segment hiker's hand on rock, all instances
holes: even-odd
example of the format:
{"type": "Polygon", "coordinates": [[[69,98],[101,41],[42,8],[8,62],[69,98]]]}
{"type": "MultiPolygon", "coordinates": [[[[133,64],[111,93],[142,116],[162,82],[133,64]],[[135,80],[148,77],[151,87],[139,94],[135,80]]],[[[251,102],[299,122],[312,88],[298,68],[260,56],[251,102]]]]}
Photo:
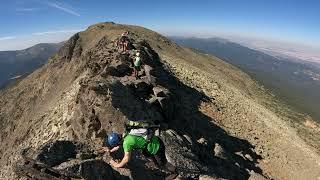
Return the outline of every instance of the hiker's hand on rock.
{"type": "Polygon", "coordinates": [[[109,163],[111,166],[115,167],[119,166],[118,165],[121,161],[122,160],[114,159],[116,160],[112,159],[111,159],[109,163]]]}
{"type": "Polygon", "coordinates": [[[111,159],[110,161],[110,165],[114,167],[116,166],[117,162],[115,160],[111,159]]]}

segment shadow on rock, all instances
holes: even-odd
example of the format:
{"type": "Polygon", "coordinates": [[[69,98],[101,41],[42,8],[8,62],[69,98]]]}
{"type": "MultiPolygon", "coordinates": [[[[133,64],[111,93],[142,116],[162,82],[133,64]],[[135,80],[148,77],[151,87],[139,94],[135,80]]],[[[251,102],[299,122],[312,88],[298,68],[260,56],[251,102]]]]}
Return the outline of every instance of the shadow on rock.
{"type": "Polygon", "coordinates": [[[171,133],[165,133],[162,136],[166,145],[166,150],[169,161],[176,165],[181,174],[193,174],[184,176],[197,178],[201,174],[212,174],[220,178],[237,179],[248,179],[251,171],[262,174],[262,170],[257,165],[257,160],[262,158],[254,152],[254,146],[245,140],[231,136],[219,126],[214,124],[214,119],[199,111],[199,106],[204,102],[212,102],[213,100],[208,97],[203,93],[195,89],[185,85],[176,78],[168,71],[155,51],[153,51],[149,45],[144,42],[141,46],[141,52],[144,56],[145,66],[149,67],[149,74],[145,75],[150,77],[141,77],[141,80],[132,81],[130,85],[125,85],[121,80],[111,83],[109,87],[112,93],[112,105],[117,108],[125,115],[127,119],[135,121],[145,120],[150,121],[159,121],[171,130],[171,133]],[[154,89],[159,87],[164,92],[168,92],[165,98],[167,103],[161,104],[162,99],[154,89]],[[137,96],[135,86],[139,81],[149,84],[138,90],[141,95],[137,96]],[[151,78],[155,82],[150,82],[151,78]],[[152,87],[153,91],[149,91],[152,87]]]}
{"type": "MultiPolygon", "coordinates": [[[[130,170],[132,179],[143,180],[150,180],[148,179],[157,180],[163,180],[165,176],[165,173],[160,170],[156,168],[154,164],[143,158],[135,158],[129,163],[128,167],[130,170]]],[[[139,153],[137,153],[135,153],[140,155],[138,156],[143,156],[139,153]]]]}
{"type": "Polygon", "coordinates": [[[100,160],[92,160],[84,162],[79,166],[81,166],[80,171],[81,177],[82,177],[87,180],[101,180],[110,179],[125,180],[129,180],[129,177],[121,175],[120,173],[114,170],[113,170],[111,166],[105,162],[100,160]]]}
{"type": "Polygon", "coordinates": [[[46,164],[51,167],[54,166],[58,165],[70,158],[76,158],[76,153],[77,155],[76,148],[76,144],[70,141],[57,141],[54,143],[49,143],[45,145],[41,148],[40,152],[37,156],[37,160],[38,160],[43,163],[46,164]]]}
{"type": "Polygon", "coordinates": [[[45,180],[54,179],[74,179],[97,180],[103,180],[108,179],[112,180],[116,179],[125,180],[130,179],[129,177],[121,174],[113,169],[109,164],[102,160],[96,159],[99,155],[95,154],[94,151],[84,144],[78,142],[68,141],[55,141],[45,144],[43,147],[36,150],[27,149],[22,152],[23,162],[17,165],[15,169],[16,174],[21,177],[28,177],[32,179],[41,179],[45,180]],[[36,157],[36,159],[32,159],[32,157],[36,157]]]}

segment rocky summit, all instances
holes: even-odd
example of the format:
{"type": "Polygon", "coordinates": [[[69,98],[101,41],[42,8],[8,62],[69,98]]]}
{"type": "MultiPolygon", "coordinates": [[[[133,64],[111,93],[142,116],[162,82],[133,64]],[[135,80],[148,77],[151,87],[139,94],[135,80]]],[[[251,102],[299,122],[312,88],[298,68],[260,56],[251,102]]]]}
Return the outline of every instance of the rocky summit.
{"type": "MultiPolygon", "coordinates": [[[[138,151],[134,153],[132,161],[124,168],[112,168],[108,163],[111,156],[98,154],[98,149],[104,146],[106,135],[114,131],[124,132],[124,124],[128,121],[142,121],[161,125],[159,135],[165,144],[167,160],[178,168],[178,179],[314,179],[320,178],[320,162],[318,154],[302,140],[284,119],[266,106],[268,100],[264,91],[247,75],[235,67],[217,58],[189,49],[181,47],[155,32],[138,26],[116,24],[108,22],[94,25],[85,30],[74,35],[65,43],[58,53],[50,58],[48,63],[25,78],[16,85],[0,92],[0,179],[164,179],[168,173],[158,168],[138,151]],[[139,79],[133,76],[132,60],[139,49],[144,66],[139,72],[139,79]],[[116,42],[123,32],[127,32],[130,40],[127,52],[121,52],[116,46],[116,42]]],[[[110,154],[116,158],[121,158],[122,154],[110,154]]]]}

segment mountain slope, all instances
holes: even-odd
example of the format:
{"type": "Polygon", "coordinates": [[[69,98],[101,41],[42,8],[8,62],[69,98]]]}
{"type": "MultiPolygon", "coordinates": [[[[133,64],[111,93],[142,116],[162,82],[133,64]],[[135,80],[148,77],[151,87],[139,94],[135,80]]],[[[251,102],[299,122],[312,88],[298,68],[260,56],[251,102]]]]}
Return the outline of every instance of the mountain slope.
{"type": "Polygon", "coordinates": [[[141,27],[108,23],[101,23],[89,27],[86,31],[75,34],[48,63],[11,88],[1,93],[0,104],[1,139],[0,155],[0,179],[13,179],[24,173],[27,169],[16,169],[14,165],[20,165],[21,158],[20,150],[29,148],[22,152],[60,172],[78,173],[84,179],[99,177],[103,179],[163,179],[164,173],[152,165],[142,158],[136,158],[124,169],[111,169],[109,165],[97,159],[93,151],[102,146],[106,134],[115,131],[123,132],[123,123],[127,120],[143,120],[161,124],[163,128],[161,136],[166,145],[166,154],[169,161],[176,166],[181,177],[198,179],[208,175],[213,178],[238,179],[274,178],[281,179],[316,179],[319,175],[319,156],[297,136],[295,131],[282,119],[259,103],[259,97],[264,93],[249,76],[233,66],[217,58],[182,48],[159,34],[141,27]],[[132,47],[141,51],[145,65],[141,79],[136,79],[131,76],[130,59],[135,54],[133,50],[126,54],[119,53],[115,47],[115,40],[125,31],[129,31],[129,36],[133,43],[132,47]],[[101,168],[108,172],[95,171],[101,168]]]}
{"type": "Polygon", "coordinates": [[[186,38],[172,37],[178,43],[185,46],[195,48],[208,53],[215,55],[236,66],[246,72],[276,94],[280,98],[300,111],[310,115],[317,121],[320,121],[320,113],[318,109],[320,98],[319,92],[320,90],[320,68],[314,64],[300,60],[300,61],[271,56],[262,52],[254,50],[232,42],[226,40],[214,38],[205,39],[197,38],[186,38]]]}
{"type": "Polygon", "coordinates": [[[18,76],[22,76],[30,73],[34,70],[38,68],[42,65],[45,64],[50,56],[57,52],[57,51],[62,45],[62,43],[56,44],[42,43],[23,50],[13,51],[0,51],[0,88],[10,81],[10,79],[18,76]]]}

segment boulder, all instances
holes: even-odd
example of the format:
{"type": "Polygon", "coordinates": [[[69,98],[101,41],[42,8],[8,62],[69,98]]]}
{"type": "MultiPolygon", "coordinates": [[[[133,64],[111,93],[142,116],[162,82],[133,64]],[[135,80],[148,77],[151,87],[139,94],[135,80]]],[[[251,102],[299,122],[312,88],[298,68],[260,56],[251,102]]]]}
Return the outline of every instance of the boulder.
{"type": "Polygon", "coordinates": [[[155,77],[150,74],[150,72],[154,69],[152,67],[148,65],[144,65],[143,67],[144,67],[145,74],[148,80],[149,85],[150,84],[155,85],[156,82],[155,77]]]}
{"type": "Polygon", "coordinates": [[[180,135],[176,132],[172,130],[168,130],[165,132],[161,132],[161,137],[165,145],[166,149],[166,156],[169,162],[175,166],[179,172],[180,175],[185,178],[190,178],[199,175],[200,171],[200,167],[202,167],[197,156],[193,152],[189,150],[184,143],[185,142],[181,142],[180,138],[182,139],[180,135]]]}
{"type": "Polygon", "coordinates": [[[159,103],[162,109],[162,111],[164,115],[168,122],[169,121],[173,119],[174,111],[174,102],[173,104],[172,99],[170,91],[165,88],[157,86],[153,88],[154,95],[156,96],[159,103]]]}

